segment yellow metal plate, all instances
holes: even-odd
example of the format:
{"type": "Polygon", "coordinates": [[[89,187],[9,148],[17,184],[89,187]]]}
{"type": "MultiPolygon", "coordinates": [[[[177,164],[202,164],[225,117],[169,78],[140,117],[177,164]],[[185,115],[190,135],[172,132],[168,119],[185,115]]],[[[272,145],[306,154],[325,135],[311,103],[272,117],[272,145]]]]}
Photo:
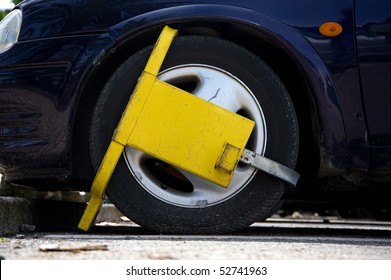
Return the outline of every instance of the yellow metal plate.
{"type": "Polygon", "coordinates": [[[254,122],[161,81],[155,80],[152,88],[142,87],[135,91],[136,96],[131,100],[128,113],[131,120],[132,127],[128,126],[125,128],[131,131],[126,144],[148,154],[224,187],[228,186],[237,163],[254,127],[254,122]],[[220,157],[228,143],[231,147],[235,147],[236,152],[229,152],[225,154],[224,162],[228,163],[229,168],[217,168],[220,157]]]}

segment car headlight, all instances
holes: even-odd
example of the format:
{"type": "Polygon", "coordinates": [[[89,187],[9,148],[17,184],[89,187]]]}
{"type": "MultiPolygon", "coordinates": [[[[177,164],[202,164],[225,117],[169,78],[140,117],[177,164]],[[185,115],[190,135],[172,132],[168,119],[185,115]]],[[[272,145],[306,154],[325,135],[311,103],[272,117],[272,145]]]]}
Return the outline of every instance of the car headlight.
{"type": "Polygon", "coordinates": [[[22,14],[21,10],[17,9],[9,13],[0,23],[0,54],[4,52],[9,49],[17,42],[21,26],[22,20],[22,14]]]}

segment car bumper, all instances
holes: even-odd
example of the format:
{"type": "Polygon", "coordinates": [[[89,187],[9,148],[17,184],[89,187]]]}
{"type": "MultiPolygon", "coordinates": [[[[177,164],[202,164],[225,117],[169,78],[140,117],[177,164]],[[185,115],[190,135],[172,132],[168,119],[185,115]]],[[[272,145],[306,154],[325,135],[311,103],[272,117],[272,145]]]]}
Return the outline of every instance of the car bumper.
{"type": "Polygon", "coordinates": [[[73,119],[76,105],[82,84],[83,78],[94,65],[96,57],[104,50],[113,45],[113,38],[108,34],[98,34],[57,38],[51,38],[17,43],[8,51],[0,55],[0,171],[9,178],[18,179],[26,179],[37,175],[58,177],[65,176],[70,169],[70,143],[73,119]]]}

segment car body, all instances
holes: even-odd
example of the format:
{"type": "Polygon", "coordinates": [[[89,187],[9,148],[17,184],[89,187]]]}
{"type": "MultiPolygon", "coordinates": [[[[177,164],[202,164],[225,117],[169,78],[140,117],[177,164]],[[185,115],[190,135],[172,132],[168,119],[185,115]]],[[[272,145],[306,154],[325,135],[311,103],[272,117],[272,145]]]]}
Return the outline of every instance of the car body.
{"type": "Polygon", "coordinates": [[[287,0],[265,1],[234,0],[212,1],[174,1],[154,0],[134,1],[114,0],[110,1],[92,0],[26,0],[14,8],[22,12],[22,21],[17,43],[0,55],[0,166],[6,182],[31,186],[41,189],[66,189],[89,190],[95,171],[91,158],[89,134],[92,116],[100,93],[115,70],[130,56],[155,42],[163,26],[169,25],[179,30],[180,36],[191,35],[220,38],[239,45],[258,56],[270,66],[285,86],[294,105],[297,117],[300,137],[296,170],[302,174],[302,185],[317,179],[328,179],[338,185],[359,186],[368,181],[389,181],[391,177],[391,114],[389,108],[391,104],[391,2],[384,0],[309,0],[292,2],[287,0]],[[322,35],[318,27],[327,22],[335,22],[342,26],[342,33],[334,37],[322,35]]]}

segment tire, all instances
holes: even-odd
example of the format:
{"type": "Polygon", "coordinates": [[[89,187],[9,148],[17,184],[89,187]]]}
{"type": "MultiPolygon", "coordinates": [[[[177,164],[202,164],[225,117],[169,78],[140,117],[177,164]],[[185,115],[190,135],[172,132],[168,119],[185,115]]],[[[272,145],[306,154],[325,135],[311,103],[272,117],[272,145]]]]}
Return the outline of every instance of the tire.
{"type": "MultiPolygon", "coordinates": [[[[267,218],[286,190],[286,184],[276,178],[247,166],[239,165],[229,187],[225,189],[212,184],[185,172],[174,168],[143,153],[127,147],[114,172],[106,192],[110,200],[129,218],[140,225],[156,232],[167,233],[215,234],[236,231],[267,218]]],[[[291,168],[295,167],[298,151],[298,129],[296,116],[292,102],[285,88],[272,69],[257,57],[242,47],[227,41],[209,37],[189,36],[175,38],[163,64],[159,78],[221,106],[256,121],[256,127],[246,147],[291,168]]],[[[99,166],[123,111],[152,50],[150,46],[133,55],[118,68],[109,80],[99,96],[92,118],[90,133],[90,146],[92,159],[95,169],[99,166]]]]}

